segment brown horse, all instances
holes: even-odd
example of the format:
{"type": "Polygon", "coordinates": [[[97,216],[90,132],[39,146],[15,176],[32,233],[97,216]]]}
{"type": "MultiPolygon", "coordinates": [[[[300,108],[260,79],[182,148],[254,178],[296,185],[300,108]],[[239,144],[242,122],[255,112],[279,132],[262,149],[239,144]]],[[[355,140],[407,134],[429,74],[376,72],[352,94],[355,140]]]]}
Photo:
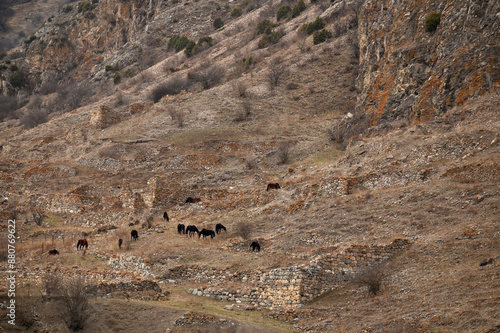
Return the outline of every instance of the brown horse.
{"type": "Polygon", "coordinates": [[[54,250],[50,250],[49,253],[48,251],[49,255],[59,255],[59,253],[56,249],[52,249],[54,250]]]}
{"type": "Polygon", "coordinates": [[[279,184],[280,183],[269,183],[267,186],[266,192],[267,191],[269,191],[271,189],[276,189],[276,190],[281,188],[279,184]]]}
{"type": "Polygon", "coordinates": [[[88,247],[88,241],[85,239],[79,239],[77,243],[77,250],[83,249],[85,247],[86,250],[88,247]]]}

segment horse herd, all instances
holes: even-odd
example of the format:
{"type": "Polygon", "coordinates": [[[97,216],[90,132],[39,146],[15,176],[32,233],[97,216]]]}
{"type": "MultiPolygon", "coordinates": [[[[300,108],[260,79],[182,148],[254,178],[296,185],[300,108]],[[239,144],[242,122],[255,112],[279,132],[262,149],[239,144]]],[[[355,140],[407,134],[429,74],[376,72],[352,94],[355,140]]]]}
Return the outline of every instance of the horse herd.
{"type": "MultiPolygon", "coordinates": [[[[216,224],[215,231],[208,229],[203,228],[201,231],[194,225],[188,225],[187,227],[183,224],[178,223],[177,230],[180,235],[185,234],[186,236],[193,237],[197,234],[199,238],[203,237],[205,239],[209,237],[212,239],[223,231],[227,232],[227,228],[220,223],[216,224]]],[[[88,242],[87,239],[79,239],[77,243],[77,250],[87,250],[88,246],[88,242]]],[[[253,241],[250,246],[251,250],[259,252],[260,250],[260,245],[257,241],[253,241]]],[[[281,189],[279,183],[268,183],[266,191],[268,191],[271,189],[281,189]]],[[[184,203],[196,203],[201,202],[201,198],[188,197],[184,203]]],[[[138,231],[135,229],[131,231],[131,240],[136,241],[139,237],[138,231]]],[[[163,214],[163,219],[167,222],[171,221],[166,210],[163,214]]],[[[48,251],[49,255],[57,255],[60,253],[55,249],[48,251]]],[[[121,249],[123,243],[123,239],[119,238],[118,243],[119,249],[121,249]]],[[[133,226],[138,224],[137,220],[136,223],[131,222],[128,226],[133,226]]]]}

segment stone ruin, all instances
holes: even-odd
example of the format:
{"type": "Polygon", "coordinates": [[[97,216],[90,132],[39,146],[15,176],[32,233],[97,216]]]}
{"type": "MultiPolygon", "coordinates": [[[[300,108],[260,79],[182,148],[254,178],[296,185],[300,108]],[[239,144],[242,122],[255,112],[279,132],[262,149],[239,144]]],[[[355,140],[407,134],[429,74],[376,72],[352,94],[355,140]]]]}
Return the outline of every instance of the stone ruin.
{"type": "Polygon", "coordinates": [[[353,245],[341,251],[318,256],[307,265],[300,265],[289,267],[273,269],[267,272],[243,272],[231,274],[228,270],[220,270],[212,268],[181,266],[172,269],[163,279],[173,279],[180,278],[200,282],[207,282],[213,286],[202,288],[190,289],[189,292],[195,295],[216,298],[216,299],[272,309],[301,307],[309,301],[328,292],[338,285],[344,283],[363,269],[373,267],[384,262],[397,253],[408,247],[411,243],[406,239],[397,239],[386,245],[353,245]],[[227,290],[228,282],[238,282],[244,286],[235,291],[227,290]]]}

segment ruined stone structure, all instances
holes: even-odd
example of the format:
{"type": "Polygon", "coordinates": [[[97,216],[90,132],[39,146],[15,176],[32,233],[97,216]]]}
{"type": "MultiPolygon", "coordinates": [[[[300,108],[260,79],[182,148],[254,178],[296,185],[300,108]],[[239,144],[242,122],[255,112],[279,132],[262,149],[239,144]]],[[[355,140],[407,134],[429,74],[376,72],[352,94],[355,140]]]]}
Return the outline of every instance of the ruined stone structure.
{"type": "Polygon", "coordinates": [[[120,115],[107,106],[101,105],[99,110],[96,111],[92,116],[90,121],[91,125],[100,130],[101,130],[115,123],[119,122],[121,118],[120,115]]]}
{"type": "Polygon", "coordinates": [[[220,300],[231,301],[273,309],[297,307],[329,291],[335,286],[348,280],[362,269],[372,267],[385,261],[410,245],[408,239],[397,239],[386,245],[377,246],[359,245],[352,245],[344,250],[318,256],[307,265],[301,265],[274,269],[264,273],[259,271],[231,273],[226,269],[220,269],[196,267],[187,267],[183,266],[172,269],[171,273],[161,278],[166,279],[181,278],[201,282],[210,282],[213,286],[204,289],[200,288],[190,290],[191,294],[216,298],[220,300]],[[246,286],[235,292],[224,288],[229,281],[236,281],[246,286]]]}

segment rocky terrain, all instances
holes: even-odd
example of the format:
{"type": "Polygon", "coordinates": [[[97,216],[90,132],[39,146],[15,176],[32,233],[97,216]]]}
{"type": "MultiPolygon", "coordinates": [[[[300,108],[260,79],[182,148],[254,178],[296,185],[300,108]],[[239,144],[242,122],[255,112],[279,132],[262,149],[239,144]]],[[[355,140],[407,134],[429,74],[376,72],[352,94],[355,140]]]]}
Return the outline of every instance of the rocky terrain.
{"type": "MultiPolygon", "coordinates": [[[[65,3],[21,46],[1,59],[0,169],[2,268],[2,315],[8,316],[8,250],[9,220],[16,219],[17,332],[64,332],[73,329],[62,309],[76,280],[89,303],[82,331],[223,332],[496,332],[500,330],[499,137],[499,3],[494,1],[305,1],[304,6],[292,1],[131,1],[105,0],[65,3]],[[192,237],[177,232],[178,223],[214,230],[218,222],[228,229],[212,238],[192,237]],[[189,53],[168,42],[183,37],[193,41],[189,53]],[[429,14],[440,13],[438,26],[428,28],[429,14]],[[87,238],[89,248],[77,250],[77,240],[87,238]],[[324,33],[307,33],[320,20],[324,33]],[[253,240],[261,244],[259,253],[249,248],[253,240]],[[280,189],[265,189],[269,183],[280,183],[280,189]],[[223,26],[214,29],[215,18],[222,18],[223,26]],[[139,239],[131,240],[131,230],[138,230],[139,239]],[[291,12],[277,19],[287,4],[291,12]],[[58,256],[47,253],[57,248],[58,256]]],[[[1,329],[9,331],[13,326],[2,320],[1,329]]]]}

